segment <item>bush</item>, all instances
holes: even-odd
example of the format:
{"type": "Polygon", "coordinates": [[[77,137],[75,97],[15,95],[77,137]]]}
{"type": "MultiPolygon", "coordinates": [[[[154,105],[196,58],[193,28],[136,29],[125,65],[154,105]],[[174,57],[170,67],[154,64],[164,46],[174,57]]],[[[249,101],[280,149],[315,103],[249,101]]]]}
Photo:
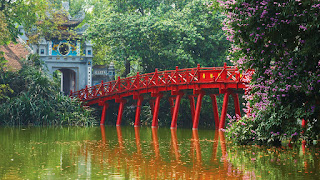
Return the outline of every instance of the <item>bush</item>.
{"type": "Polygon", "coordinates": [[[6,85],[7,91],[2,91],[2,96],[7,98],[0,99],[0,124],[5,125],[31,125],[29,124],[38,125],[86,125],[91,124],[95,121],[91,116],[91,112],[92,110],[84,108],[79,100],[73,99],[59,92],[58,83],[54,81],[40,69],[44,66],[42,66],[37,56],[31,56],[23,65],[22,69],[18,72],[2,71],[0,79],[0,87],[6,85]]]}
{"type": "Polygon", "coordinates": [[[233,43],[230,57],[237,66],[241,69],[246,69],[251,68],[255,70],[250,86],[248,87],[249,93],[245,96],[248,101],[247,108],[248,114],[253,120],[255,129],[253,130],[259,133],[258,138],[264,143],[279,141],[285,136],[290,139],[290,134],[301,132],[301,120],[304,119],[308,120],[308,126],[304,135],[308,140],[315,139],[319,139],[320,126],[318,122],[320,115],[320,54],[314,50],[320,48],[319,22],[320,8],[320,2],[309,0],[300,1],[296,0],[279,1],[269,0],[225,0],[220,2],[225,9],[227,17],[224,28],[229,40],[233,43]],[[275,132],[279,132],[279,136],[274,134],[275,132]]]}

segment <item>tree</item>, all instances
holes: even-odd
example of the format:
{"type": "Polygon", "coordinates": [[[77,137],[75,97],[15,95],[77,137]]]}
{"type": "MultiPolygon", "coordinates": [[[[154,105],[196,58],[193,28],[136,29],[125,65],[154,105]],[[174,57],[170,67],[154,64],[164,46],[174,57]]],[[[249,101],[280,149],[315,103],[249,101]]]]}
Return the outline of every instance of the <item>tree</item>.
{"type": "Polygon", "coordinates": [[[320,49],[319,20],[319,10],[320,4],[318,1],[308,0],[303,1],[297,0],[280,1],[266,0],[240,0],[238,1],[228,0],[219,2],[224,5],[228,18],[225,24],[225,29],[229,40],[233,43],[232,56],[233,62],[243,69],[253,68],[255,71],[250,88],[251,90],[246,97],[249,101],[247,105],[250,116],[234,123],[230,128],[230,137],[234,136],[238,132],[249,132],[246,137],[238,136],[237,140],[244,139],[248,142],[254,140],[264,143],[273,142],[278,143],[282,140],[292,138],[301,132],[301,119],[309,120],[305,135],[310,139],[319,138],[320,100],[320,55],[315,49],[320,49]],[[241,126],[240,123],[247,124],[241,126]]]}
{"type": "Polygon", "coordinates": [[[0,12],[3,14],[4,18],[2,21],[6,24],[7,24],[6,28],[9,32],[10,40],[15,41],[16,38],[19,33],[18,29],[18,25],[23,25],[26,30],[30,30],[36,22],[37,22],[39,18],[43,17],[43,15],[45,15],[46,4],[47,5],[45,0],[14,0],[16,1],[8,0],[1,0],[0,3],[0,12]]]}
{"type": "MultiPolygon", "coordinates": [[[[110,6],[106,11],[103,16],[93,19],[87,35],[87,37],[91,39],[97,44],[103,44],[108,46],[105,58],[109,59],[108,61],[115,60],[123,63],[126,69],[123,75],[126,76],[130,73],[131,62],[136,63],[135,67],[141,67],[141,71],[146,72],[152,72],[156,67],[161,70],[174,69],[176,65],[182,68],[187,67],[194,67],[198,62],[205,66],[221,65],[225,58],[225,52],[228,47],[228,44],[223,35],[220,24],[223,19],[220,14],[211,11],[202,0],[195,0],[187,3],[180,9],[173,6],[181,1],[175,1],[171,4],[162,3],[154,4],[157,1],[129,1],[133,9],[139,9],[138,5],[143,6],[143,14],[141,9],[137,12],[130,10],[124,11],[127,13],[119,12],[117,7],[110,6]]],[[[117,1],[118,5],[123,1],[117,1]]]]}

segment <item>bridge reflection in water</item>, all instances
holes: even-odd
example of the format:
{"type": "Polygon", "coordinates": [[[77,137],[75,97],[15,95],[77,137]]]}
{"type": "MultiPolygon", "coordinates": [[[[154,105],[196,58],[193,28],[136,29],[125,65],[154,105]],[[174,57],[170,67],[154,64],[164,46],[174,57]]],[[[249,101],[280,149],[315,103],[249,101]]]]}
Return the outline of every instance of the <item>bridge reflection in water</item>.
{"type": "Polygon", "coordinates": [[[250,177],[234,167],[228,160],[227,155],[225,137],[223,131],[215,131],[214,140],[200,140],[198,130],[192,130],[192,136],[190,140],[190,150],[186,149],[188,141],[184,140],[180,145],[177,135],[177,129],[171,129],[171,142],[164,143],[171,147],[161,148],[163,138],[159,144],[158,129],[156,128],[148,129],[152,132],[150,142],[140,139],[140,127],[134,127],[134,136],[131,132],[129,139],[123,137],[121,128],[119,125],[116,130],[117,134],[117,143],[111,143],[112,139],[108,140],[105,128],[102,124],[101,129],[102,140],[94,143],[89,143],[82,146],[81,151],[87,162],[88,158],[94,164],[100,166],[100,173],[108,172],[111,178],[115,176],[130,179],[218,179],[245,179],[250,177]],[[209,154],[205,154],[206,149],[201,152],[200,142],[208,144],[212,143],[212,147],[205,146],[204,148],[212,149],[211,159],[209,154]],[[206,156],[206,162],[203,161],[202,156],[206,156]],[[165,148],[170,148],[167,152],[165,148]],[[183,150],[180,150],[181,146],[183,150]]]}

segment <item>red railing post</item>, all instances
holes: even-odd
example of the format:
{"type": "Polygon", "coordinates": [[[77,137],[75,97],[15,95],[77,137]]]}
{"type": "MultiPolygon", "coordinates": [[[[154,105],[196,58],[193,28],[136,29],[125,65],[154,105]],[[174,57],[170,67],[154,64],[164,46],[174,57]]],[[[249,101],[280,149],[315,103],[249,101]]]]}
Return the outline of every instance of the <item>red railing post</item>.
{"type": "Polygon", "coordinates": [[[240,73],[238,69],[238,67],[236,67],[235,71],[236,77],[236,81],[239,82],[240,82],[240,73]]]}
{"type": "Polygon", "coordinates": [[[159,127],[158,126],[158,118],[160,103],[161,97],[162,99],[163,94],[160,93],[156,95],[155,105],[153,114],[152,127],[153,128],[159,127]]]}
{"type": "Polygon", "coordinates": [[[118,77],[117,83],[118,87],[118,92],[122,91],[121,90],[120,77],[119,75],[118,77]]]}
{"type": "Polygon", "coordinates": [[[215,129],[219,129],[219,115],[217,103],[216,96],[217,95],[213,94],[211,95],[210,96],[212,101],[213,113],[214,115],[215,129]]]}
{"type": "Polygon", "coordinates": [[[197,105],[194,118],[192,119],[194,119],[193,126],[193,130],[199,129],[198,128],[199,121],[201,108],[202,103],[202,99],[204,95],[204,93],[205,92],[201,91],[200,92],[198,95],[197,101],[197,105]]]}
{"type": "Polygon", "coordinates": [[[155,81],[155,86],[159,85],[158,84],[158,68],[156,68],[154,73],[155,81]]]}
{"type": "Polygon", "coordinates": [[[199,82],[200,80],[200,64],[197,64],[197,78],[199,82]]]}
{"type": "Polygon", "coordinates": [[[136,112],[135,116],[135,120],[134,127],[139,127],[140,125],[140,117],[142,104],[143,100],[143,96],[142,95],[138,95],[137,104],[136,112]]]}
{"type": "Polygon", "coordinates": [[[229,96],[229,92],[226,91],[224,94],[224,97],[222,110],[220,119],[219,128],[219,129],[223,129],[225,125],[226,116],[228,104],[229,96]]]}
{"type": "Polygon", "coordinates": [[[140,79],[139,72],[137,72],[136,79],[137,85],[137,89],[141,88],[140,87],[140,79]]]}
{"type": "Polygon", "coordinates": [[[223,71],[221,75],[221,79],[223,80],[226,80],[227,78],[227,64],[225,63],[224,62],[223,71]]]}

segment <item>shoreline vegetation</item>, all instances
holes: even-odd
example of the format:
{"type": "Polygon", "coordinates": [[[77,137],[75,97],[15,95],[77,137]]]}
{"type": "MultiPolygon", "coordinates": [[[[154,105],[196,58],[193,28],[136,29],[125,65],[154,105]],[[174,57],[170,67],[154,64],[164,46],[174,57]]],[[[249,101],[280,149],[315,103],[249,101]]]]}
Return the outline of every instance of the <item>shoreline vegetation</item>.
{"type": "Polygon", "coordinates": [[[79,100],[71,98],[62,94],[59,90],[59,83],[43,72],[43,67],[37,55],[30,55],[28,59],[22,62],[22,67],[20,70],[15,72],[11,71],[5,71],[1,68],[0,77],[0,125],[73,125],[78,126],[91,125],[95,123],[95,119],[92,115],[92,109],[81,106],[81,102],[79,100]]]}

